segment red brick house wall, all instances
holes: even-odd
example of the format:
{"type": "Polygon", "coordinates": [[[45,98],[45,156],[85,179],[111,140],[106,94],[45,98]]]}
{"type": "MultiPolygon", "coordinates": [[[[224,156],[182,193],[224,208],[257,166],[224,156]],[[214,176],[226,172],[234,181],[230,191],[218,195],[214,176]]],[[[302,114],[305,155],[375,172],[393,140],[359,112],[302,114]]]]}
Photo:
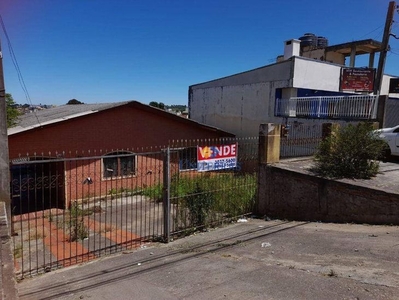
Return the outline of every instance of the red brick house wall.
{"type": "Polygon", "coordinates": [[[64,191],[57,193],[64,198],[65,207],[69,205],[70,201],[87,199],[107,195],[112,190],[128,189],[132,190],[151,185],[161,182],[163,177],[162,155],[152,156],[136,155],[136,170],[132,176],[111,178],[104,178],[102,158],[106,154],[120,150],[136,153],[156,152],[177,140],[210,139],[233,136],[232,134],[209,127],[152,107],[135,102],[130,102],[126,104],[97,112],[9,135],[9,155],[11,160],[21,157],[45,157],[65,159],[63,172],[64,182],[64,191]],[[92,184],[83,183],[88,176],[92,179],[92,184]]]}

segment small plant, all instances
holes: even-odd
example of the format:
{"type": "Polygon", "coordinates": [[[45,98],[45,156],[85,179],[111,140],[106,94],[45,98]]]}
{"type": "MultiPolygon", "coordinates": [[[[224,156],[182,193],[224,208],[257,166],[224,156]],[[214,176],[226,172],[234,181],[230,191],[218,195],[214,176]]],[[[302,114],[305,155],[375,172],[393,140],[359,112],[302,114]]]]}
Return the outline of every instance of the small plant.
{"type": "Polygon", "coordinates": [[[90,215],[93,213],[93,208],[89,208],[83,209],[75,202],[71,204],[70,213],[71,217],[74,218],[90,215]]]}
{"type": "Polygon", "coordinates": [[[150,198],[157,202],[162,202],[163,198],[163,187],[161,184],[157,184],[157,185],[147,187],[142,190],[141,194],[150,198]]]}
{"type": "Polygon", "coordinates": [[[358,123],[360,124],[336,128],[331,135],[322,141],[315,156],[315,166],[312,171],[316,174],[324,177],[333,178],[348,178],[367,179],[377,175],[379,168],[379,163],[378,159],[381,158],[385,145],[383,141],[378,138],[377,134],[373,134],[373,127],[371,123],[358,123]]]}
{"type": "Polygon", "coordinates": [[[71,204],[69,215],[70,213],[69,219],[68,221],[64,221],[64,224],[67,225],[67,228],[69,232],[69,241],[71,242],[79,240],[82,240],[88,237],[88,232],[89,234],[88,228],[84,225],[84,221],[83,217],[89,215],[93,214],[93,209],[87,208],[88,209],[83,209],[75,202],[71,204]]]}
{"type": "Polygon", "coordinates": [[[115,227],[111,225],[105,225],[104,228],[99,230],[98,233],[104,233],[111,232],[115,230],[115,227]]]}
{"type": "Polygon", "coordinates": [[[47,217],[49,222],[50,222],[50,223],[54,221],[54,216],[51,214],[50,213],[47,217]]]}
{"type": "Polygon", "coordinates": [[[29,240],[36,240],[45,238],[46,236],[45,234],[41,232],[36,231],[32,233],[29,236],[29,240]]]}
{"type": "Polygon", "coordinates": [[[332,269],[330,269],[329,273],[327,275],[330,277],[337,277],[337,273],[332,269]]]}
{"type": "Polygon", "coordinates": [[[72,242],[80,240],[83,240],[88,237],[89,232],[87,228],[84,224],[83,220],[72,219],[69,223],[69,241],[72,242]]]}
{"type": "Polygon", "coordinates": [[[14,253],[14,258],[21,258],[23,253],[23,248],[21,244],[19,244],[15,246],[14,248],[13,255],[14,253]]]}
{"type": "Polygon", "coordinates": [[[214,201],[212,193],[204,191],[201,187],[197,184],[192,194],[186,197],[186,204],[189,211],[189,216],[190,222],[192,226],[201,226],[206,225],[208,215],[209,215],[212,205],[214,201]]]}

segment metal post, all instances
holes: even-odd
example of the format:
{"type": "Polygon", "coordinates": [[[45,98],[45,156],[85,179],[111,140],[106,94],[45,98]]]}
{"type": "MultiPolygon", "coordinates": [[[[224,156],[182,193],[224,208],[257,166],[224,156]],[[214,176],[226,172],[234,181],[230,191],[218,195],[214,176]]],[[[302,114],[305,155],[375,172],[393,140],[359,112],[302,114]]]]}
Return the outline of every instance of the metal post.
{"type": "Polygon", "coordinates": [[[163,169],[163,202],[164,224],[164,241],[167,243],[171,242],[170,241],[170,213],[171,209],[170,198],[170,187],[171,183],[170,176],[170,148],[168,147],[165,152],[164,154],[163,169]]]}
{"type": "Polygon", "coordinates": [[[9,154],[8,143],[6,106],[5,91],[4,77],[3,70],[3,62],[1,48],[1,41],[0,44],[0,202],[4,202],[7,209],[7,216],[10,221],[10,207],[11,209],[10,200],[10,189],[9,158],[9,154]]]}

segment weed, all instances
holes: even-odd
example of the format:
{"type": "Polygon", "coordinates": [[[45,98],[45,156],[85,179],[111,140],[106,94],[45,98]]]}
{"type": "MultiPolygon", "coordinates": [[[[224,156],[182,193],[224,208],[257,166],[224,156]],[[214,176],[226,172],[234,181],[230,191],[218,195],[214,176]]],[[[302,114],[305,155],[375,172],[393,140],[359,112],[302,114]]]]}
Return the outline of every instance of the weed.
{"type": "Polygon", "coordinates": [[[330,277],[337,277],[337,273],[332,269],[330,269],[329,273],[327,275],[330,277]]]}
{"type": "Polygon", "coordinates": [[[14,258],[21,258],[23,253],[23,248],[21,244],[19,244],[15,246],[14,249],[14,258]]]}
{"type": "MultiPolygon", "coordinates": [[[[252,210],[255,200],[257,183],[255,174],[247,174],[239,175],[232,173],[207,173],[192,177],[176,174],[172,177],[170,191],[171,202],[178,207],[175,223],[183,229],[188,225],[195,226],[203,226],[210,222],[212,218],[218,215],[222,215],[226,217],[233,217],[242,215],[252,210]]],[[[163,185],[160,184],[144,188],[140,193],[158,202],[162,201],[163,185]]]]}
{"type": "Polygon", "coordinates": [[[93,213],[93,208],[89,208],[83,209],[75,202],[71,205],[70,212],[70,214],[72,218],[75,218],[90,215],[93,213]]]}
{"type": "Polygon", "coordinates": [[[115,227],[110,225],[104,225],[106,226],[102,229],[100,229],[98,233],[104,233],[111,232],[115,230],[115,227]]]}
{"type": "Polygon", "coordinates": [[[50,223],[54,221],[54,216],[50,214],[47,216],[49,223],[50,221],[50,223]]]}
{"type": "Polygon", "coordinates": [[[82,240],[88,237],[89,232],[86,226],[84,225],[83,220],[74,220],[72,219],[69,224],[69,241],[72,242],[80,240],[82,240]]]}
{"type": "Polygon", "coordinates": [[[31,233],[29,236],[29,240],[35,240],[42,239],[46,237],[46,235],[42,232],[34,231],[36,232],[31,233]]]}

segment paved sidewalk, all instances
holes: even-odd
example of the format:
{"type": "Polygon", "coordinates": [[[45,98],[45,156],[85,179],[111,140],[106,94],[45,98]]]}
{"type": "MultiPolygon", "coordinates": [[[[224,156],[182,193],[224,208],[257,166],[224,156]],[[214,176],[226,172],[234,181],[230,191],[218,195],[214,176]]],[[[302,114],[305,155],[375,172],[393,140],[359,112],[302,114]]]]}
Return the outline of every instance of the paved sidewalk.
{"type": "Polygon", "coordinates": [[[372,226],[366,225],[270,221],[249,218],[248,222],[237,223],[177,240],[168,244],[149,244],[142,248],[80,265],[63,269],[21,281],[18,286],[21,299],[155,299],[398,299],[399,291],[399,226],[372,226]]]}

